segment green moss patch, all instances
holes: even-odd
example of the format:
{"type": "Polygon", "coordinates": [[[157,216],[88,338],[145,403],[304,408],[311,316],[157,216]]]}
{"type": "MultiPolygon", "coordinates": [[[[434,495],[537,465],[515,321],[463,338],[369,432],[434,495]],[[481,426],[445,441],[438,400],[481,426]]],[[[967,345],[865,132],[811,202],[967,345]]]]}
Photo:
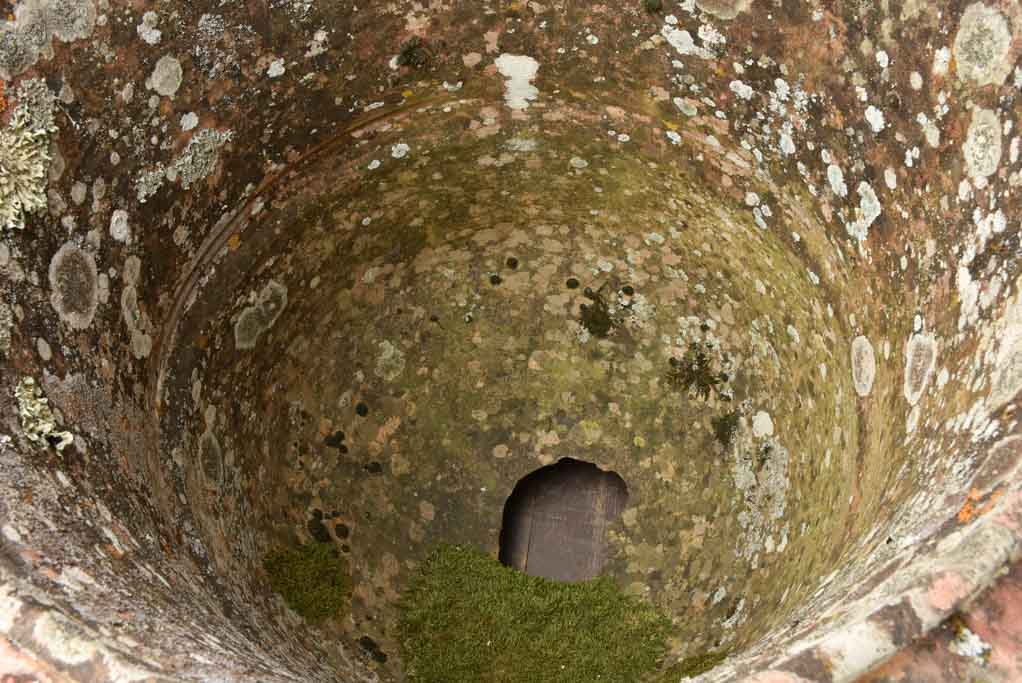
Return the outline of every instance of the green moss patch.
{"type": "Polygon", "coordinates": [[[314,623],[339,614],[348,603],[351,587],[351,582],[346,563],[331,545],[315,543],[304,545],[296,549],[273,551],[264,559],[264,567],[268,575],[272,589],[281,595],[292,609],[307,620],[314,623]]]}
{"type": "Polygon", "coordinates": [[[676,681],[680,678],[691,678],[710,671],[724,661],[729,653],[725,651],[709,652],[686,658],[666,671],[663,681],[676,681]]]}
{"type": "Polygon", "coordinates": [[[567,683],[603,681],[622,683],[639,681],[654,671],[665,653],[670,620],[645,601],[625,595],[612,579],[603,578],[581,583],[557,583],[509,569],[477,550],[454,546],[442,546],[431,555],[401,601],[400,635],[403,659],[409,680],[419,683],[567,683]]]}

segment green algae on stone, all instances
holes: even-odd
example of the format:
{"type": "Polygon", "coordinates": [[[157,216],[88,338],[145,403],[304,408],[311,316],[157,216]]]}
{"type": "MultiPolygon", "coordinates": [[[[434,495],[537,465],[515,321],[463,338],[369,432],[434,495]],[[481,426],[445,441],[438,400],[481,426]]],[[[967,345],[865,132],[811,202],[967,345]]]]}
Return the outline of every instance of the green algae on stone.
{"type": "Polygon", "coordinates": [[[264,560],[264,568],[267,572],[272,589],[281,595],[293,610],[310,622],[315,623],[339,614],[348,601],[351,590],[351,580],[346,563],[332,546],[319,543],[303,545],[296,549],[271,551],[264,560]]]}
{"type": "Polygon", "coordinates": [[[640,681],[654,672],[665,651],[670,620],[646,602],[626,595],[609,577],[581,583],[559,583],[509,569],[476,549],[443,545],[433,552],[401,601],[400,634],[403,660],[409,680],[418,683],[472,683],[487,681],[506,683],[573,683],[599,680],[625,682],[640,681]]]}

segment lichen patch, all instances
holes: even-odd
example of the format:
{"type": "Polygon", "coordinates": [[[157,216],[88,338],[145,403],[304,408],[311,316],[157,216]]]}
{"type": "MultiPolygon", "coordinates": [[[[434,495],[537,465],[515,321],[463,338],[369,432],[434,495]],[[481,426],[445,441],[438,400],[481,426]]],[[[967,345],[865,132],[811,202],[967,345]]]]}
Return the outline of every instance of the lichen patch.
{"type": "Polygon", "coordinates": [[[165,55],[158,60],[151,75],[146,82],[146,87],[165,97],[173,98],[182,84],[183,76],[183,71],[180,61],[173,56],[165,55]]]}
{"type": "Polygon", "coordinates": [[[759,411],[752,417],[752,425],[753,435],[759,438],[772,435],[774,431],[774,425],[771,417],[766,411],[759,411]]]}
{"type": "Polygon", "coordinates": [[[748,10],[752,3],[752,0],[696,0],[695,4],[700,9],[722,20],[730,20],[736,18],[739,14],[748,10]]]}
{"type": "Polygon", "coordinates": [[[122,317],[128,330],[130,347],[135,358],[142,359],[148,356],[152,349],[152,334],[154,326],[149,316],[139,305],[137,288],[141,275],[141,260],[135,256],[131,256],[126,260],[123,272],[124,287],[121,298],[121,307],[122,317]]]}
{"type": "Polygon", "coordinates": [[[73,442],[74,438],[70,432],[58,430],[57,421],[49,405],[48,400],[43,394],[41,389],[32,377],[25,377],[19,382],[14,392],[18,405],[18,412],[23,433],[30,442],[40,446],[53,445],[56,450],[61,451],[73,442]]]}
{"type": "Polygon", "coordinates": [[[111,237],[118,242],[126,243],[130,243],[131,239],[131,235],[128,212],[118,209],[113,212],[110,223],[109,230],[111,237]]]}
{"type": "Polygon", "coordinates": [[[1016,285],[1016,294],[1006,305],[1004,314],[998,324],[999,330],[996,336],[999,342],[999,349],[993,367],[990,392],[988,402],[991,411],[996,411],[1013,399],[1022,389],[1022,292],[1019,288],[1022,284],[1022,277],[1016,285]]]}
{"type": "Polygon", "coordinates": [[[853,341],[851,347],[852,373],[853,383],[856,393],[861,397],[867,397],[871,392],[875,377],[876,363],[873,347],[867,337],[859,335],[853,341]]]}
{"type": "Polygon", "coordinates": [[[13,314],[11,308],[5,303],[0,302],[0,356],[8,356],[10,349],[13,325],[14,323],[13,314]]]}
{"type": "Polygon", "coordinates": [[[255,304],[244,309],[237,319],[234,330],[236,348],[240,350],[254,349],[259,338],[264,332],[273,326],[287,305],[288,297],[288,291],[285,286],[275,281],[271,280],[261,291],[255,304]]]}
{"type": "Polygon", "coordinates": [[[92,255],[69,241],[63,245],[52,258],[49,268],[49,280],[52,292],[50,301],[61,320],[76,330],[86,329],[91,325],[98,306],[98,276],[96,262],[92,255]]]}
{"type": "Polygon", "coordinates": [[[934,369],[936,357],[936,342],[932,335],[919,333],[912,336],[906,346],[903,394],[910,405],[915,406],[921,397],[929,381],[934,369]]]}
{"type": "Polygon", "coordinates": [[[861,241],[865,240],[868,236],[869,228],[882,213],[882,208],[875,192],[867,182],[861,181],[856,191],[860,197],[859,206],[856,212],[855,219],[847,224],[847,228],[849,235],[861,241]]]}
{"type": "Polygon", "coordinates": [[[514,55],[505,53],[500,55],[494,62],[498,70],[505,79],[505,101],[508,107],[514,110],[526,110],[529,106],[529,102],[536,100],[539,93],[538,88],[531,83],[537,75],[540,66],[538,61],[528,55],[514,55]]]}
{"type": "Polygon", "coordinates": [[[1002,154],[1002,140],[1001,123],[996,113],[992,110],[976,107],[973,111],[965,142],[962,149],[967,173],[971,178],[987,177],[995,173],[999,165],[1002,154]]]}
{"type": "Polygon", "coordinates": [[[1012,36],[1006,19],[1000,11],[981,2],[977,2],[968,6],[962,16],[953,47],[959,80],[970,80],[978,86],[1003,84],[1012,69],[1010,54],[1012,36]]]}
{"type": "Polygon", "coordinates": [[[0,227],[10,229],[24,227],[25,216],[47,208],[46,186],[51,158],[48,129],[36,127],[32,113],[26,106],[18,106],[7,125],[0,132],[0,227]]]}
{"type": "Polygon", "coordinates": [[[405,358],[403,353],[389,341],[385,340],[379,343],[379,354],[377,357],[375,371],[378,376],[387,381],[391,381],[399,377],[404,370],[405,366],[405,358]]]}
{"type": "Polygon", "coordinates": [[[14,22],[5,24],[0,30],[0,78],[10,80],[35,64],[40,57],[51,58],[53,54],[51,42],[54,37],[65,43],[86,38],[91,35],[96,23],[97,15],[94,0],[26,0],[17,4],[14,13],[14,22]]]}
{"type": "Polygon", "coordinates": [[[167,180],[173,182],[179,180],[184,189],[212,174],[219,160],[220,148],[233,138],[232,132],[206,128],[195,133],[179,156],[167,168],[161,164],[140,174],[135,183],[138,200],[143,203],[160,189],[167,180]]]}

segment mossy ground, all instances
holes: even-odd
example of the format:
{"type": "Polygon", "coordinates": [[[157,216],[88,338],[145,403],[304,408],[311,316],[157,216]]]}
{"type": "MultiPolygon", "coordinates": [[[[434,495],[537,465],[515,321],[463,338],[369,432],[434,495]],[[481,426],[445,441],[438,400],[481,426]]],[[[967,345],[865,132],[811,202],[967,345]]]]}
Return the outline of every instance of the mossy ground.
{"type": "Polygon", "coordinates": [[[431,555],[401,602],[400,627],[403,659],[409,680],[419,683],[475,683],[483,681],[514,683],[568,683],[601,681],[636,682],[653,672],[664,655],[670,621],[647,602],[625,595],[612,579],[602,578],[582,583],[557,583],[509,569],[477,550],[454,546],[442,546],[431,555]]]}
{"type": "Polygon", "coordinates": [[[309,621],[315,623],[340,613],[348,603],[351,587],[351,581],[346,563],[331,544],[313,543],[294,549],[273,551],[264,559],[264,567],[268,575],[272,589],[281,595],[292,609],[309,621]]]}

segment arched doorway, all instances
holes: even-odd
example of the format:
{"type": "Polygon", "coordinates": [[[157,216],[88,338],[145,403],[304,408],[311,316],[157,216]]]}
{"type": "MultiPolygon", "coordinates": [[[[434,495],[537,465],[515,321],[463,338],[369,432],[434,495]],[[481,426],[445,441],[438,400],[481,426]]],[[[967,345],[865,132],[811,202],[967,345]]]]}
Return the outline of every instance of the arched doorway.
{"type": "Polygon", "coordinates": [[[592,463],[566,458],[555,464],[536,470],[519,481],[505,504],[500,539],[500,561],[505,565],[533,575],[560,581],[582,581],[598,576],[607,560],[606,527],[623,512],[628,496],[626,483],[616,473],[603,471],[592,463]]]}

